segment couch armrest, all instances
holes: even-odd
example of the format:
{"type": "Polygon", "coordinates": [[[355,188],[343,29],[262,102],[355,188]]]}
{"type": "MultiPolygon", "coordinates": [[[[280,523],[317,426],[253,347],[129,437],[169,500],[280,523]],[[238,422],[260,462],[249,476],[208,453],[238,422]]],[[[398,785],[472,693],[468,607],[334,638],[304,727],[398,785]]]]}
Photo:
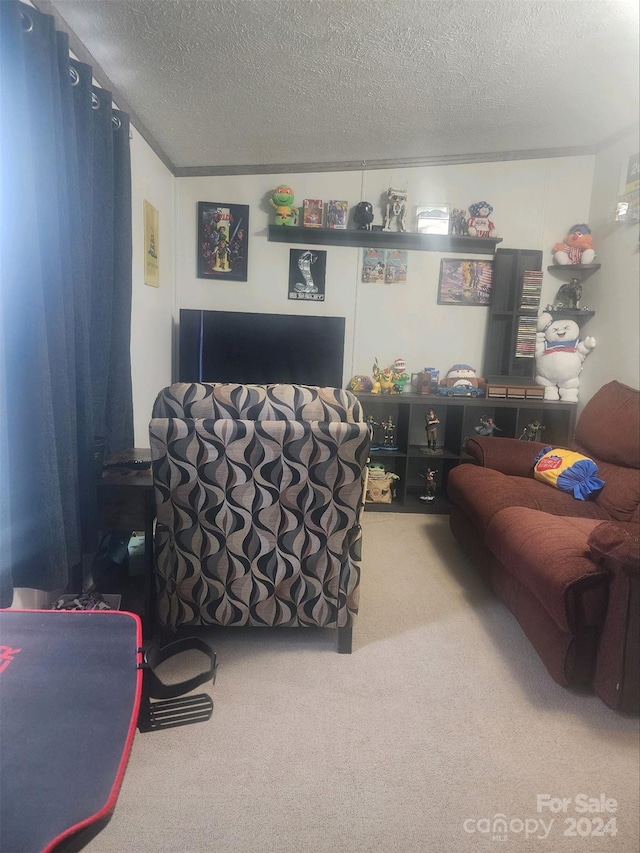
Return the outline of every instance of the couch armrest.
{"type": "Polygon", "coordinates": [[[640,526],[636,523],[620,523],[606,521],[596,526],[590,534],[588,542],[592,559],[611,571],[608,608],[599,643],[593,682],[594,690],[609,707],[636,714],[640,711],[640,526]]]}
{"type": "Polygon", "coordinates": [[[505,438],[489,436],[478,436],[465,439],[465,449],[473,458],[475,462],[485,467],[491,468],[509,476],[533,477],[533,465],[537,454],[549,443],[532,442],[510,438],[505,438]]]}
{"type": "Polygon", "coordinates": [[[613,573],[618,573],[622,572],[634,578],[640,578],[640,524],[606,521],[596,526],[591,533],[588,540],[592,560],[602,564],[613,573]]]}

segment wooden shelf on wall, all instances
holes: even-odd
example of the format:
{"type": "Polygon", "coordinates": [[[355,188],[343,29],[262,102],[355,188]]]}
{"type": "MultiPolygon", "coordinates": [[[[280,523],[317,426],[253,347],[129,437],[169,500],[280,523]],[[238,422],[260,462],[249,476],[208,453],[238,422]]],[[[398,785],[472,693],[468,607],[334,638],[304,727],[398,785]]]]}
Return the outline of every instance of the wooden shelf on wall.
{"type": "Polygon", "coordinates": [[[441,252],[493,255],[497,244],[501,242],[501,238],[484,238],[447,235],[437,235],[412,232],[372,231],[343,229],[307,228],[296,226],[278,226],[271,223],[268,227],[268,241],[303,244],[383,248],[441,252]]]}
{"type": "Polygon", "coordinates": [[[576,321],[580,327],[593,317],[595,316],[595,311],[593,310],[554,308],[548,311],[544,309],[546,313],[550,314],[555,319],[568,319],[576,321]]]}
{"type": "Polygon", "coordinates": [[[547,266],[547,270],[553,274],[565,279],[577,278],[582,282],[591,275],[601,268],[601,264],[593,263],[591,264],[570,264],[564,265],[556,264],[547,266]]]}

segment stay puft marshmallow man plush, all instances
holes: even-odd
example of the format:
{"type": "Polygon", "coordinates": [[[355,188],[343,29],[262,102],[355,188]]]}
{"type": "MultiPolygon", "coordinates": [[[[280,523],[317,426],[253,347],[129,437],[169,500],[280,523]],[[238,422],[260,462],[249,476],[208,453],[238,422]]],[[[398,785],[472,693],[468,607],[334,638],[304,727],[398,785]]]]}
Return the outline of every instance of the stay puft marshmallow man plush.
{"type": "Polygon", "coordinates": [[[596,346],[596,338],[588,337],[583,340],[579,339],[579,326],[575,321],[568,319],[554,319],[549,313],[542,313],[538,319],[535,351],[536,363],[536,383],[544,387],[544,400],[578,401],[579,376],[585,358],[596,346]]]}

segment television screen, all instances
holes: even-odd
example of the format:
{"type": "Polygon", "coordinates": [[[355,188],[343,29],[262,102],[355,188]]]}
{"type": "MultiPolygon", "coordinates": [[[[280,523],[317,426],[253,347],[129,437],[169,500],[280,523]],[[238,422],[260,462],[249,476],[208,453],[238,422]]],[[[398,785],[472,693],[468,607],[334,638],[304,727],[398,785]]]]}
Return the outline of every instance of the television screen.
{"type": "Polygon", "coordinates": [[[180,309],[178,382],[234,382],[249,384],[290,383],[323,386],[342,387],[345,321],[344,317],[333,317],[235,312],[210,310],[180,309]]]}

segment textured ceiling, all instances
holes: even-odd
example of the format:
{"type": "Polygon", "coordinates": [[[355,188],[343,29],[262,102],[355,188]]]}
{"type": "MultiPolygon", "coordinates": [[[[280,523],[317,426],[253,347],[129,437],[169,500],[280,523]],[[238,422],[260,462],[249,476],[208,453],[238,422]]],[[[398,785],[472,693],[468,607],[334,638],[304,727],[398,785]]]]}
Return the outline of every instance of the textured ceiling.
{"type": "Polygon", "coordinates": [[[638,122],[638,4],[633,0],[344,0],[54,0],[51,4],[83,43],[174,167],[215,168],[237,166],[414,160],[482,154],[594,147],[638,122]]]}

